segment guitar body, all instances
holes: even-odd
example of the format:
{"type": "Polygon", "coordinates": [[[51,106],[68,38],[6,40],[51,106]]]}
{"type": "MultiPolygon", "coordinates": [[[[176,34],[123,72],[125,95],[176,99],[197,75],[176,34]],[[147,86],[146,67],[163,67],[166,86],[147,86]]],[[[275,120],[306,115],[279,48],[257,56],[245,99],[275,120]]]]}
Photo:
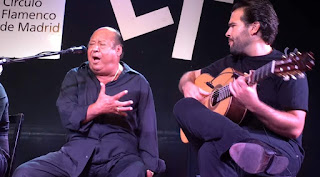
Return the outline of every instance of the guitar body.
{"type": "Polygon", "coordinates": [[[244,117],[246,112],[246,108],[245,108],[240,104],[231,96],[224,99],[220,101],[213,105],[211,104],[212,100],[212,94],[214,94],[216,90],[224,86],[229,85],[229,83],[235,80],[234,76],[235,74],[242,75],[242,74],[238,72],[231,68],[227,68],[221,72],[218,77],[214,78],[211,75],[207,74],[203,74],[198,77],[195,81],[195,84],[200,88],[208,92],[211,92],[211,95],[210,95],[203,100],[202,104],[203,104],[209,109],[215,112],[225,116],[232,120],[234,122],[238,124],[242,121],[244,117]],[[215,87],[213,88],[209,87],[206,83],[209,82],[215,87]]]}
{"type": "MultiPolygon", "coordinates": [[[[211,104],[212,102],[213,94],[216,94],[217,89],[221,88],[228,85],[231,82],[235,80],[234,76],[236,75],[234,74],[241,75],[243,74],[239,72],[238,72],[231,68],[227,68],[224,70],[215,78],[208,74],[202,74],[198,77],[197,77],[195,81],[195,85],[204,90],[211,93],[210,95],[205,98],[202,102],[202,104],[206,106],[209,109],[215,112],[227,117],[233,121],[234,122],[240,124],[243,119],[247,110],[247,109],[240,104],[231,96],[224,99],[218,102],[213,105],[211,104]]],[[[180,128],[180,135],[182,142],[187,143],[188,143],[188,140],[182,130],[180,128]]]]}

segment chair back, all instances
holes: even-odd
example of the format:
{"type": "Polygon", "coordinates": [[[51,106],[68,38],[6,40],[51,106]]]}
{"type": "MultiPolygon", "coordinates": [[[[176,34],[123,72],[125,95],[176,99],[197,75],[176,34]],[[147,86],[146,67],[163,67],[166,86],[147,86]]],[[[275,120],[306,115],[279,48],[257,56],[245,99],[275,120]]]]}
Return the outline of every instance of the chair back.
{"type": "Polygon", "coordinates": [[[9,149],[10,157],[7,170],[6,177],[11,177],[12,173],[12,169],[15,158],[16,151],[19,139],[21,132],[22,124],[24,120],[24,115],[23,113],[19,113],[17,114],[9,115],[10,126],[10,130],[9,132],[13,131],[12,136],[10,132],[9,135],[9,149]]]}

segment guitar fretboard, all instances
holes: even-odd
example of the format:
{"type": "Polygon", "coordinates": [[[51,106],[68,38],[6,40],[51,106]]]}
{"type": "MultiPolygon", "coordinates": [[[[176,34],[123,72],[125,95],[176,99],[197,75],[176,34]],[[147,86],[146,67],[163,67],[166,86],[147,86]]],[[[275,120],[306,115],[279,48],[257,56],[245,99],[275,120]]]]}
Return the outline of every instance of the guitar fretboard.
{"type": "Polygon", "coordinates": [[[214,105],[219,102],[231,96],[231,91],[230,93],[229,85],[225,85],[227,86],[224,86],[220,88],[213,92],[212,99],[212,105],[214,105]]]}
{"type": "Polygon", "coordinates": [[[254,84],[263,79],[264,79],[270,75],[274,73],[275,60],[274,60],[270,62],[254,71],[253,76],[252,74],[252,79],[247,83],[249,84],[254,84]]]}
{"type": "MultiPolygon", "coordinates": [[[[274,62],[274,60],[270,62],[254,71],[251,79],[247,78],[248,85],[249,84],[254,84],[263,79],[274,73],[275,60],[274,62]]],[[[229,85],[226,85],[214,91],[212,96],[212,100],[211,102],[212,106],[221,101],[231,96],[231,91],[230,93],[229,85]]]]}

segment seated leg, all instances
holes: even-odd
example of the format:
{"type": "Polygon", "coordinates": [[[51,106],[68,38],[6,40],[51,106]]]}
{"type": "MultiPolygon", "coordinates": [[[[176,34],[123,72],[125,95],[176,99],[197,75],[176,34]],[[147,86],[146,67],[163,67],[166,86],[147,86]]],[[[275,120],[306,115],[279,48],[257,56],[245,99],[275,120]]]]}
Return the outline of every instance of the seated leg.
{"type": "Polygon", "coordinates": [[[21,165],[14,171],[13,176],[14,177],[58,177],[56,176],[63,177],[67,177],[72,176],[67,171],[72,172],[75,167],[72,162],[70,158],[67,158],[64,154],[59,151],[57,152],[52,152],[46,155],[42,156],[39,157],[29,161],[21,165]]]}
{"type": "Polygon", "coordinates": [[[109,175],[107,176],[110,177],[129,177],[127,176],[134,177],[145,177],[146,175],[146,170],[147,170],[141,158],[137,156],[133,155],[129,155],[122,158],[113,166],[109,175]]]}

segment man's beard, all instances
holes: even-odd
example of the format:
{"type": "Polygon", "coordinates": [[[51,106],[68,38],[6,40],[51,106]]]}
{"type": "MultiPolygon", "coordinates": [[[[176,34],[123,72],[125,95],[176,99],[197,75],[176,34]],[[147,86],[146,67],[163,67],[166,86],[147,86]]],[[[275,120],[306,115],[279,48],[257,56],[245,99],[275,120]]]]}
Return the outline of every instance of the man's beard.
{"type": "Polygon", "coordinates": [[[229,41],[230,39],[233,43],[232,47],[231,45],[230,48],[230,53],[233,55],[246,55],[245,50],[250,44],[251,42],[249,38],[250,36],[244,29],[238,36],[234,38],[230,38],[229,41]]]}
{"type": "Polygon", "coordinates": [[[239,45],[237,45],[234,43],[235,44],[231,47],[230,48],[230,53],[235,56],[241,55],[245,54],[243,52],[243,46],[239,45]]]}
{"type": "Polygon", "coordinates": [[[234,47],[230,47],[230,53],[233,55],[239,55],[241,52],[234,47]]]}
{"type": "Polygon", "coordinates": [[[244,50],[250,43],[249,41],[243,41],[237,40],[236,43],[233,39],[233,46],[230,46],[230,53],[235,56],[242,56],[247,54],[245,53],[244,50]]]}

